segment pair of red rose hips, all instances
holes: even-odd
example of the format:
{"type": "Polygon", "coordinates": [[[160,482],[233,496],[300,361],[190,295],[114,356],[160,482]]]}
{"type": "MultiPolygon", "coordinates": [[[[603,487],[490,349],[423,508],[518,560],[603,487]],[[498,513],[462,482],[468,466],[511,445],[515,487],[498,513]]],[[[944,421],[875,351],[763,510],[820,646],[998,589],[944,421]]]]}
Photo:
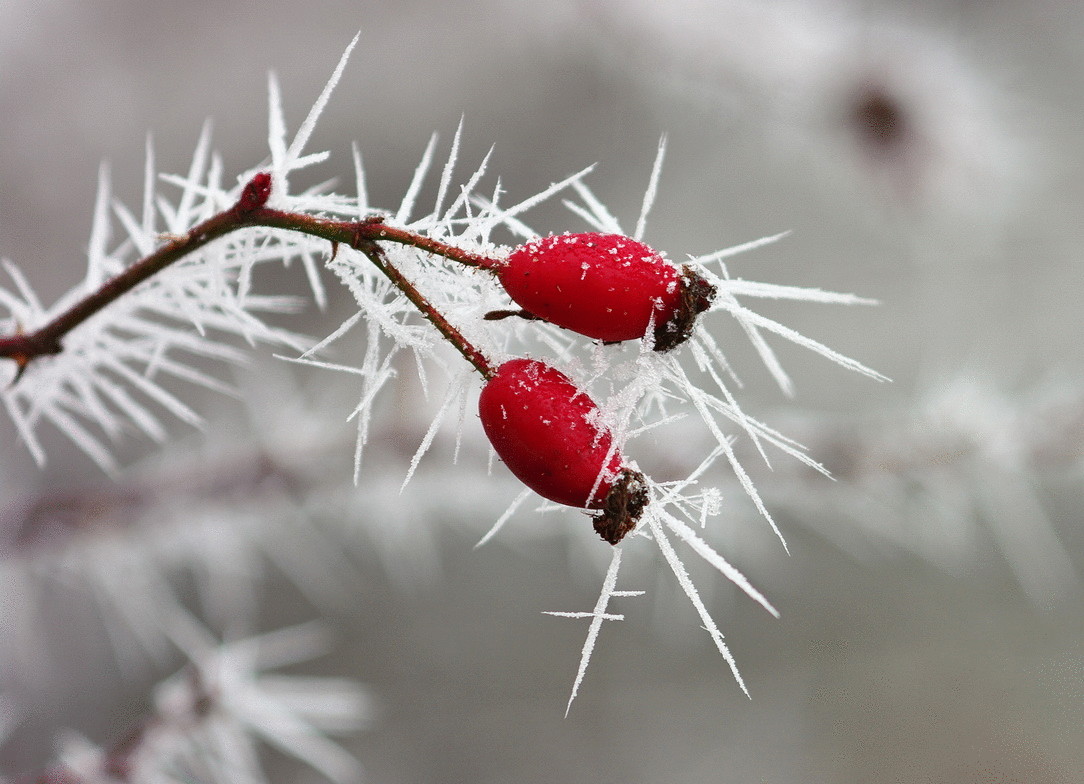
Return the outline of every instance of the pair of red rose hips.
{"type": "MultiPolygon", "coordinates": [[[[542,238],[516,248],[496,270],[503,288],[524,310],[517,315],[543,320],[605,342],[640,339],[653,327],[654,350],[668,351],[688,338],[697,315],[709,306],[716,289],[690,269],[677,269],[648,246],[621,235],[589,233],[542,238]]],[[[563,373],[537,360],[515,359],[501,365],[483,388],[478,405],[483,426],[494,448],[513,474],[538,494],[558,503],[602,512],[593,519],[596,532],[606,541],[616,545],[635,525],[649,499],[643,474],[626,467],[610,431],[601,424],[599,407],[563,373]]],[[[497,311],[488,317],[499,318],[513,314],[497,311]]]]}

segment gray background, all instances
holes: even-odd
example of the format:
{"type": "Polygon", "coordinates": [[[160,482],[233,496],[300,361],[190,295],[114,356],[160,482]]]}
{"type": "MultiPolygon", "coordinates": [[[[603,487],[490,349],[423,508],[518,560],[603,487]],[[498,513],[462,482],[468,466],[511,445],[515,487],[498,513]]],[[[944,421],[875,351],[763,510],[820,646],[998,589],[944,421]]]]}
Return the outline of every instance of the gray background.
{"type": "MultiPolygon", "coordinates": [[[[596,160],[594,187],[615,214],[634,219],[660,133],[668,133],[669,155],[646,240],[679,258],[790,229],[787,239],[730,263],[735,276],[854,292],[881,300],[879,308],[766,307],[786,323],[895,379],[879,386],[799,350],[779,347],[799,396],[784,399],[744,345],[730,346],[748,411],[805,440],[842,478],[822,486],[787,469],[754,472],[791,542],[791,557],[766,538],[735,492],[733,537],[723,545],[784,613],[776,622],[721,586],[706,591],[754,696],[741,696],[690,610],[647,562],[637,574],[656,596],[604,630],[591,671],[568,719],[562,716],[585,628],[538,612],[592,607],[602,575],[594,543],[582,536],[532,534],[530,516],[488,549],[470,546],[516,492],[510,483],[469,498],[449,461],[430,457],[433,476],[394,496],[424,425],[399,409],[359,494],[390,491],[387,504],[338,522],[366,529],[349,551],[358,571],[346,607],[321,609],[337,632],[336,655],[316,666],[369,684],[380,707],[371,729],[349,741],[374,781],[553,782],[1074,782],[1084,777],[1084,616],[1077,582],[1051,580],[1029,596],[1010,568],[1005,537],[985,535],[990,483],[1026,487],[1079,570],[1081,367],[1081,236],[1084,7],[1072,2],[673,3],[656,19],[649,3],[398,2],[40,2],[0,2],[0,255],[16,261],[47,300],[80,276],[100,160],[110,160],[118,197],[138,204],[145,135],[153,133],[160,170],[182,170],[206,116],[229,171],[246,168],[265,155],[267,69],[278,72],[294,128],[356,30],[363,35],[312,144],[346,168],[354,139],[364,152],[373,203],[395,205],[432,130],[446,142],[465,116],[464,161],[477,161],[495,143],[493,165],[512,195],[526,195],[596,160]],[[963,379],[1008,406],[1003,434],[993,407],[974,406],[996,439],[1029,436],[1065,451],[1053,461],[998,464],[984,442],[964,459],[924,470],[924,436],[941,448],[938,421],[923,403],[963,379]],[[886,148],[870,142],[853,124],[854,97],[870,82],[883,86],[905,110],[916,134],[886,148]],[[857,464],[880,449],[910,467],[902,485],[862,484],[857,464]],[[978,521],[937,518],[915,500],[927,483],[949,488],[978,521]],[[1034,392],[1053,388],[1067,400],[1062,427],[1034,419],[1034,392]],[[414,533],[383,549],[375,541],[400,522],[414,533]],[[431,563],[411,552],[414,535],[436,554],[431,563]]],[[[18,695],[34,708],[2,752],[12,771],[34,770],[47,760],[55,730],[66,725],[106,743],[146,709],[146,688],[177,664],[115,669],[88,604],[54,586],[36,597],[55,652],[54,672],[18,695]]],[[[4,423],[0,496],[12,509],[41,494],[108,487],[87,460],[57,440],[45,470],[35,469],[4,423]]],[[[261,581],[259,629],[311,618],[315,610],[274,569],[261,581]]],[[[243,415],[238,405],[208,400],[200,410],[228,422],[248,415],[256,432],[276,426],[273,404],[243,415]]],[[[349,474],[350,447],[331,453],[320,488],[349,474]]],[[[541,230],[581,229],[560,210],[541,210],[532,221],[541,230]]],[[[124,460],[153,475],[154,448],[134,442],[124,460]]],[[[201,437],[177,427],[179,461],[206,448],[201,437]]],[[[17,683],[29,650],[15,651],[4,680],[17,683]]],[[[314,335],[337,321],[311,312],[301,322],[314,335]]],[[[310,775],[273,759],[279,781],[310,775]]],[[[262,386],[259,364],[245,383],[262,386]]]]}

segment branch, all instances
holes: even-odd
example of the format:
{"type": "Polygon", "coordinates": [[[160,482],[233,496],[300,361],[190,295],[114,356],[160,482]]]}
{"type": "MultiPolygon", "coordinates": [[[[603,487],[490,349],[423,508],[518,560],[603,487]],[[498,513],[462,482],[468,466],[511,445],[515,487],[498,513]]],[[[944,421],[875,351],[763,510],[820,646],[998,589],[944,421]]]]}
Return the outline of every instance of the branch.
{"type": "Polygon", "coordinates": [[[462,335],[402,274],[387,258],[378,244],[371,240],[359,240],[352,246],[364,253],[373,263],[431,323],[478,371],[487,380],[494,376],[495,370],[487,358],[462,335]]]}
{"type": "Polygon", "coordinates": [[[16,382],[31,362],[40,357],[62,353],[63,338],[76,327],[134,288],[174,263],[216,239],[238,230],[257,226],[293,231],[329,240],[334,256],[340,243],[362,251],[487,379],[492,371],[484,356],[476,349],[434,309],[383,255],[377,243],[386,241],[402,244],[470,266],[494,272],[502,265],[501,260],[472,253],[425,236],[384,224],[382,215],[358,221],[340,221],[271,209],[265,206],[271,191],[271,174],[259,173],[247,184],[235,206],[213,216],[132,265],[43,326],[31,332],[19,332],[0,339],[0,357],[14,360],[18,366],[16,382]]]}

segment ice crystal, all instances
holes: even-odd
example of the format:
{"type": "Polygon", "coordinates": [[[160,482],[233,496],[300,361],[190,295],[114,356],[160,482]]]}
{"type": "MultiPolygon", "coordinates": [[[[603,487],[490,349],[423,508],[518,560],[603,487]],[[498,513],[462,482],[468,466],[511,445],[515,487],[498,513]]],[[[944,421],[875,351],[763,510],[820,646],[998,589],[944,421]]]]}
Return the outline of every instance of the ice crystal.
{"type": "MultiPolygon", "coordinates": [[[[283,357],[320,372],[338,372],[357,384],[355,406],[343,416],[355,429],[354,479],[359,481],[379,395],[411,363],[425,397],[436,406],[402,480],[404,485],[419,473],[424,456],[445,429],[456,426],[457,456],[474,383],[471,370],[419,313],[416,303],[380,269],[383,263],[394,269],[490,363],[516,356],[545,354],[583,388],[601,391],[600,425],[614,432],[613,448],[693,413],[715,441],[691,476],[674,483],[647,482],[651,502],[638,529],[615,551],[593,612],[564,614],[591,619],[571,697],[576,697],[604,621],[621,617],[606,610],[612,598],[639,595],[615,588],[623,551],[642,539],[653,541],[743,690],[747,692],[733,657],[672,542],[689,549],[775,616],[775,608],[695,530],[720,510],[720,491],[699,485],[716,462],[723,461],[781,541],[783,537],[737,454],[736,438],[744,435],[766,462],[772,448],[824,473],[799,444],[743,411],[734,392],[738,379],[707,325],[724,313],[737,321],[784,392],[794,390],[768,340],[774,335],[878,380],[883,376],[749,307],[745,299],[766,298],[833,304],[866,303],[854,295],[732,279],[723,260],[781,238],[779,234],[687,260],[717,291],[714,303],[679,350],[663,354],[652,351],[653,333],[623,346],[599,346],[548,323],[512,318],[495,325],[483,316],[508,301],[493,276],[402,243],[334,247],[298,232],[255,227],[227,234],[158,274],[68,334],[62,354],[33,362],[22,379],[3,393],[4,404],[37,461],[46,459],[35,429],[49,421],[108,472],[117,470],[110,446],[131,428],[162,441],[167,433],[153,404],[186,423],[199,426],[202,418],[164,383],[178,379],[227,393],[234,390],[193,360],[200,358],[237,362],[244,357],[235,340],[270,342],[292,350],[283,357]],[[300,261],[314,303],[326,304],[325,277],[337,280],[353,298],[356,309],[315,342],[274,326],[265,317],[296,308],[299,300],[258,294],[251,287],[258,265],[300,261]],[[355,361],[330,359],[328,349],[359,337],[365,342],[355,361]],[[445,379],[442,392],[432,376],[445,379]]],[[[293,192],[290,175],[328,160],[328,153],[306,151],[314,128],[356,42],[354,38],[292,140],[287,132],[280,89],[273,75],[269,80],[268,160],[226,185],[221,158],[211,152],[209,126],[204,128],[186,175],[157,175],[149,141],[143,202],[139,216],[111,198],[108,171],[103,168],[93,222],[85,280],[52,306],[43,307],[14,265],[4,263],[13,287],[0,290],[0,304],[8,310],[0,331],[36,329],[169,237],[185,237],[203,220],[233,206],[254,173],[271,173],[269,208],[379,224],[498,261],[511,251],[505,242],[538,237],[524,214],[545,200],[561,196],[572,212],[598,232],[626,234],[619,221],[587,185],[589,166],[512,205],[503,205],[501,183],[487,184],[488,154],[463,178],[457,177],[463,129],[461,120],[442,165],[435,166],[440,140],[432,135],[398,207],[380,210],[369,203],[360,152],[353,148],[354,194],[334,194],[326,184],[293,192]],[[436,194],[429,208],[421,208],[424,193],[436,168],[436,194]],[[124,238],[113,244],[114,217],[124,238]]],[[[148,633],[179,617],[180,607],[137,549],[112,548],[105,541],[94,580],[110,629],[130,627],[150,655],[160,654],[162,638],[148,633]],[[118,573],[140,585],[142,601],[116,601],[128,591],[109,576],[118,573]]],[[[225,700],[246,734],[262,736],[338,781],[348,778],[342,756],[282,705],[243,688],[225,700]]],[[[241,615],[254,598],[240,586],[252,583],[246,545],[208,547],[195,526],[192,540],[176,548],[207,565],[205,611],[214,618],[241,615]]],[[[189,628],[185,633],[201,678],[219,677],[234,685],[248,678],[233,647],[224,658],[189,628]]],[[[641,240],[660,185],[666,138],[661,139],[632,235],[641,240]]],[[[251,773],[251,748],[235,738],[238,725],[208,735],[207,748],[238,749],[226,767],[251,773]]],[[[479,544],[491,539],[531,495],[522,492],[479,544]]],[[[404,543],[418,558],[427,550],[416,542],[404,543]]]]}
{"type": "MultiPolygon", "coordinates": [[[[256,294],[249,290],[254,266],[300,258],[315,301],[322,305],[326,298],[316,262],[327,245],[299,233],[255,228],[226,236],[185,257],[126,294],[67,335],[61,355],[36,360],[18,384],[8,386],[0,395],[21,437],[40,465],[47,458],[35,431],[43,421],[51,423],[108,473],[118,469],[110,447],[132,428],[159,442],[165,439],[165,429],[152,404],[190,425],[201,426],[203,419],[166,386],[178,380],[231,395],[232,387],[201,368],[198,358],[240,363],[246,355],[229,342],[231,337],[304,349],[307,339],[271,324],[265,316],[294,311],[303,303],[298,298],[256,294]]],[[[0,322],[2,333],[39,329],[166,239],[187,236],[195,225],[234,204],[256,168],[242,173],[233,185],[223,182],[223,161],[211,151],[210,124],[202,132],[185,176],[156,173],[152,146],[148,140],[142,209],[138,217],[111,196],[109,171],[104,166],[100,174],[84,279],[50,306],[43,306],[13,263],[3,263],[14,288],[0,288],[0,304],[9,312],[0,322]],[[113,214],[124,236],[113,244],[113,214]],[[161,193],[159,180],[172,187],[161,193]]],[[[327,153],[301,153],[354,44],[354,40],[294,139],[287,146],[278,91],[272,78],[269,121],[272,170],[275,176],[272,205],[285,210],[342,212],[349,201],[318,187],[295,193],[288,192],[289,174],[326,159],[327,153]]]]}
{"type": "Polygon", "coordinates": [[[344,750],[325,735],[354,731],[367,724],[373,712],[371,698],[353,682],[337,678],[275,675],[265,671],[308,659],[323,652],[325,639],[319,628],[311,625],[290,628],[231,643],[219,644],[196,623],[179,612],[172,616],[174,639],[189,655],[189,665],[155,687],[153,710],[117,745],[101,748],[72,732],[63,737],[58,755],[59,766],[50,772],[51,776],[73,775],[88,784],[103,784],[120,780],[139,783],[161,781],[266,782],[261,763],[260,741],[305,764],[335,784],[348,784],[360,780],[361,766],[344,750]]]}
{"type": "MultiPolygon", "coordinates": [[[[761,458],[770,465],[766,445],[827,476],[828,472],[807,454],[803,446],[743,411],[732,389],[739,381],[709,329],[713,313],[727,313],[739,323],[784,393],[793,394],[793,385],[763,333],[772,333],[819,354],[845,368],[883,382],[885,376],[776,321],[750,310],[738,298],[768,298],[831,304],[872,304],[869,300],[849,294],[730,278],[724,259],[781,239],[787,232],[689,259],[689,263],[717,289],[716,299],[680,350],[661,354],[653,351],[651,329],[631,355],[628,347],[596,348],[588,371],[569,349],[563,352],[571,372],[588,386],[607,380],[608,392],[599,417],[616,435],[614,450],[642,432],[660,427],[690,411],[695,412],[715,440],[715,447],[687,479],[669,486],[650,482],[652,500],[636,533],[653,540],[743,690],[748,695],[736,663],[669,538],[671,533],[773,615],[779,614],[750,582],[680,518],[703,526],[720,508],[720,492],[713,487],[691,492],[701,476],[719,460],[725,460],[746,494],[786,548],[786,541],[735,450],[731,425],[747,436],[761,458]],[[708,268],[719,264],[718,274],[708,268]]],[[[620,558],[615,552],[595,611],[586,614],[560,613],[569,617],[592,617],[569,705],[579,690],[603,621],[621,619],[605,612],[620,566],[620,558]]],[[[565,205],[598,232],[626,234],[619,222],[581,178],[570,183],[580,201],[565,199],[565,205]]],[[[650,209],[656,197],[666,145],[665,137],[660,141],[633,236],[642,239],[650,209]]],[[[490,539],[527,497],[522,493],[482,541],[490,539]]]]}

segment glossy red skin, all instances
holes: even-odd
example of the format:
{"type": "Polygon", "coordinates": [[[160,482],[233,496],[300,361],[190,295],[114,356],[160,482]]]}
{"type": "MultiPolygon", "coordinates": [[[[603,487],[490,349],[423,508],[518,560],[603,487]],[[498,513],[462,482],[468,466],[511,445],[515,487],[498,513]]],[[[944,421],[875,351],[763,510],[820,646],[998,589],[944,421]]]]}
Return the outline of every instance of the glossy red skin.
{"type": "Polygon", "coordinates": [[[479,401],[479,411],[484,430],[498,455],[517,478],[541,496],[561,504],[583,508],[600,508],[623,461],[617,450],[611,455],[606,474],[599,482],[599,475],[612,443],[610,431],[601,429],[590,420],[598,411],[596,404],[561,372],[539,361],[515,358],[502,364],[483,388],[479,401]],[[595,491],[589,503],[592,487],[595,491]]]}
{"type": "Polygon", "coordinates": [[[515,248],[498,271],[499,279],[511,298],[523,309],[545,320],[589,337],[605,341],[619,341],[643,338],[651,322],[657,327],[671,319],[681,300],[681,277],[678,269],[645,244],[620,235],[593,233],[553,235],[515,248]]]}

